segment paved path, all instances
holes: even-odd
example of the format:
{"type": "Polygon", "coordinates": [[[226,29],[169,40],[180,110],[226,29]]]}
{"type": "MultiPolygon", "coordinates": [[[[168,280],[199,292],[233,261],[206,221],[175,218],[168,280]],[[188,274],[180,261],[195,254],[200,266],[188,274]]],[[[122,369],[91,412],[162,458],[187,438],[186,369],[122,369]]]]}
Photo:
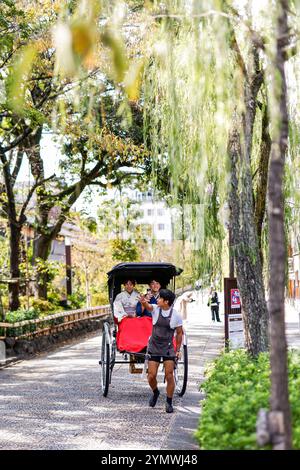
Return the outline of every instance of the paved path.
{"type": "MultiPolygon", "coordinates": [[[[29,360],[16,363],[0,371],[0,449],[150,449],[154,450],[167,449],[198,449],[193,437],[200,415],[200,401],[203,397],[199,391],[199,386],[203,380],[203,374],[206,363],[218,355],[223,346],[223,317],[221,313],[222,324],[212,324],[209,309],[199,298],[199,303],[189,304],[186,328],[188,333],[189,349],[189,379],[187,391],[184,397],[175,399],[175,411],[173,415],[166,414],[164,410],[165,388],[161,382],[160,387],[163,392],[156,407],[152,409],[148,407],[149,388],[147,382],[138,375],[129,374],[127,365],[115,365],[108,397],[103,399],[100,391],[99,370],[98,363],[101,339],[100,334],[29,360]]],[[[288,304],[286,308],[287,334],[289,347],[300,348],[299,316],[298,310],[288,304]]]]}
{"type": "Polygon", "coordinates": [[[98,364],[101,336],[95,336],[76,344],[65,346],[53,352],[25,361],[19,362],[0,371],[0,414],[1,418],[0,441],[0,449],[178,449],[197,449],[192,434],[197,427],[200,411],[199,401],[202,397],[199,391],[199,385],[203,379],[204,364],[216,356],[223,344],[223,324],[211,324],[208,308],[201,305],[201,298],[199,304],[193,303],[189,306],[187,329],[189,337],[189,379],[187,392],[184,397],[175,399],[175,412],[170,415],[164,412],[165,386],[161,383],[160,387],[163,392],[155,409],[148,407],[149,388],[147,382],[138,375],[129,374],[128,365],[115,365],[108,398],[101,396],[98,364]]]}

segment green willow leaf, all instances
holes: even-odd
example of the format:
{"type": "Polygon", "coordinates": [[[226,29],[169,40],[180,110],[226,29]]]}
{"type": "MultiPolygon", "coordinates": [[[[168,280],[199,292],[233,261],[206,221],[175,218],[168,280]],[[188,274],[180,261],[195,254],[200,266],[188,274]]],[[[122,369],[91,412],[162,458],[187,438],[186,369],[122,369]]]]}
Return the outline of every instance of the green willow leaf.
{"type": "Polygon", "coordinates": [[[107,28],[104,32],[101,37],[103,44],[110,49],[111,56],[112,60],[113,69],[113,73],[116,81],[119,83],[123,82],[127,68],[127,60],[125,51],[123,43],[121,37],[114,32],[111,28],[107,28]]]}
{"type": "Polygon", "coordinates": [[[26,92],[28,91],[28,87],[27,80],[30,75],[32,68],[33,63],[37,53],[36,47],[31,43],[23,48],[21,52],[14,63],[9,75],[8,80],[8,103],[11,109],[16,113],[20,115],[24,114],[26,102],[26,92]]]}

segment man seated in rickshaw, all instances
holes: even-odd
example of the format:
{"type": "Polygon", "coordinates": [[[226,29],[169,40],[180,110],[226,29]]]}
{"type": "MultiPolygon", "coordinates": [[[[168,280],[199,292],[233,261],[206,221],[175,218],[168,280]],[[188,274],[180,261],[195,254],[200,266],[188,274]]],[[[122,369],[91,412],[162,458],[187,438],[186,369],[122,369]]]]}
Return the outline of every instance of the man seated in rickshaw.
{"type": "MultiPolygon", "coordinates": [[[[150,289],[147,289],[147,293],[145,297],[146,300],[151,304],[157,304],[157,300],[159,296],[159,292],[161,288],[161,283],[157,280],[154,279],[150,281],[149,285],[150,289]]],[[[138,302],[136,308],[136,313],[138,317],[152,317],[152,312],[148,311],[142,304],[141,302],[138,302]]]]}
{"type": "Polygon", "coordinates": [[[182,320],[180,315],[173,307],[175,299],[175,294],[171,291],[167,289],[161,289],[157,301],[157,305],[150,304],[145,297],[141,297],[141,303],[147,310],[152,312],[152,318],[153,328],[151,337],[148,346],[149,361],[148,368],[148,381],[153,393],[149,401],[149,406],[153,407],[155,406],[160,393],[157,387],[157,373],[161,358],[162,357],[164,365],[167,385],[166,413],[173,413],[172,400],[175,388],[174,373],[174,369],[175,361],[179,359],[180,355],[180,349],[183,337],[182,320]],[[173,339],[176,330],[176,351],[174,347],[173,339]]]}
{"type": "Polygon", "coordinates": [[[119,323],[123,318],[128,317],[136,317],[136,307],[140,296],[139,292],[135,289],[136,281],[132,279],[126,279],[124,283],[125,290],[117,295],[113,304],[114,317],[115,317],[119,323]]]}

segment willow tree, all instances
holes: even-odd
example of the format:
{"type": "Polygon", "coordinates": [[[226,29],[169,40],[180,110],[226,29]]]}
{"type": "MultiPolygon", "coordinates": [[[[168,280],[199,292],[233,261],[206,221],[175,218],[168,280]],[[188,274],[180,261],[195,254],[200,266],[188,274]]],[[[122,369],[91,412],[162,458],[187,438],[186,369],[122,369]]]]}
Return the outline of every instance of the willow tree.
{"type": "MultiPolygon", "coordinates": [[[[157,15],[159,20],[159,38],[153,46],[155,52],[147,73],[145,90],[148,130],[158,169],[166,159],[170,169],[172,190],[176,198],[180,192],[186,194],[186,203],[202,203],[208,206],[216,190],[218,195],[218,206],[222,206],[228,198],[231,211],[230,221],[233,238],[238,284],[241,291],[247,346],[248,350],[255,355],[268,348],[268,317],[264,289],[257,231],[253,201],[252,166],[252,152],[256,111],[259,105],[257,96],[263,82],[263,71],[259,56],[259,34],[254,34],[245,17],[223,2],[193,2],[188,10],[185,1],[175,3],[169,1],[163,15],[157,15]],[[236,37],[236,29],[241,29],[243,33],[236,37]]],[[[214,217],[209,225],[206,221],[206,254],[217,239],[216,234],[221,232],[214,229],[219,221],[214,217]]],[[[203,257],[204,253],[200,251],[196,255],[203,257]]]]}
{"type": "MultiPolygon", "coordinates": [[[[232,121],[232,128],[229,133],[228,146],[228,153],[230,161],[230,171],[231,175],[230,182],[231,188],[229,196],[230,214],[230,222],[238,285],[241,292],[243,317],[245,325],[245,338],[248,351],[256,357],[259,352],[268,350],[268,314],[265,296],[257,228],[255,221],[255,213],[253,201],[253,190],[251,162],[253,149],[254,127],[258,105],[258,95],[264,79],[264,68],[259,55],[264,43],[258,43],[256,35],[254,38],[252,31],[248,32],[249,52],[243,55],[237,41],[236,30],[239,25],[240,16],[236,15],[236,19],[229,22],[230,41],[236,63],[236,67],[240,76],[242,106],[236,107],[232,121]]],[[[267,175],[268,164],[265,168],[265,175],[267,175]]]]}

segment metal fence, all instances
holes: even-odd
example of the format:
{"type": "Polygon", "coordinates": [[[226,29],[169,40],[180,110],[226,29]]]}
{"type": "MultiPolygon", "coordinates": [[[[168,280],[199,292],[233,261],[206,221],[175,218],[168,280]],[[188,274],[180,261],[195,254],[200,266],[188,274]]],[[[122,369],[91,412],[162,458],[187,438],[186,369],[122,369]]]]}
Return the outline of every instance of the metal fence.
{"type": "Polygon", "coordinates": [[[98,318],[103,318],[109,316],[111,313],[111,308],[109,304],[104,306],[93,307],[86,309],[72,310],[49,315],[43,318],[22,321],[14,323],[0,322],[0,340],[8,337],[12,337],[16,339],[28,338],[45,335],[49,335],[64,330],[69,329],[80,322],[85,322],[88,320],[95,320],[98,318]]]}

